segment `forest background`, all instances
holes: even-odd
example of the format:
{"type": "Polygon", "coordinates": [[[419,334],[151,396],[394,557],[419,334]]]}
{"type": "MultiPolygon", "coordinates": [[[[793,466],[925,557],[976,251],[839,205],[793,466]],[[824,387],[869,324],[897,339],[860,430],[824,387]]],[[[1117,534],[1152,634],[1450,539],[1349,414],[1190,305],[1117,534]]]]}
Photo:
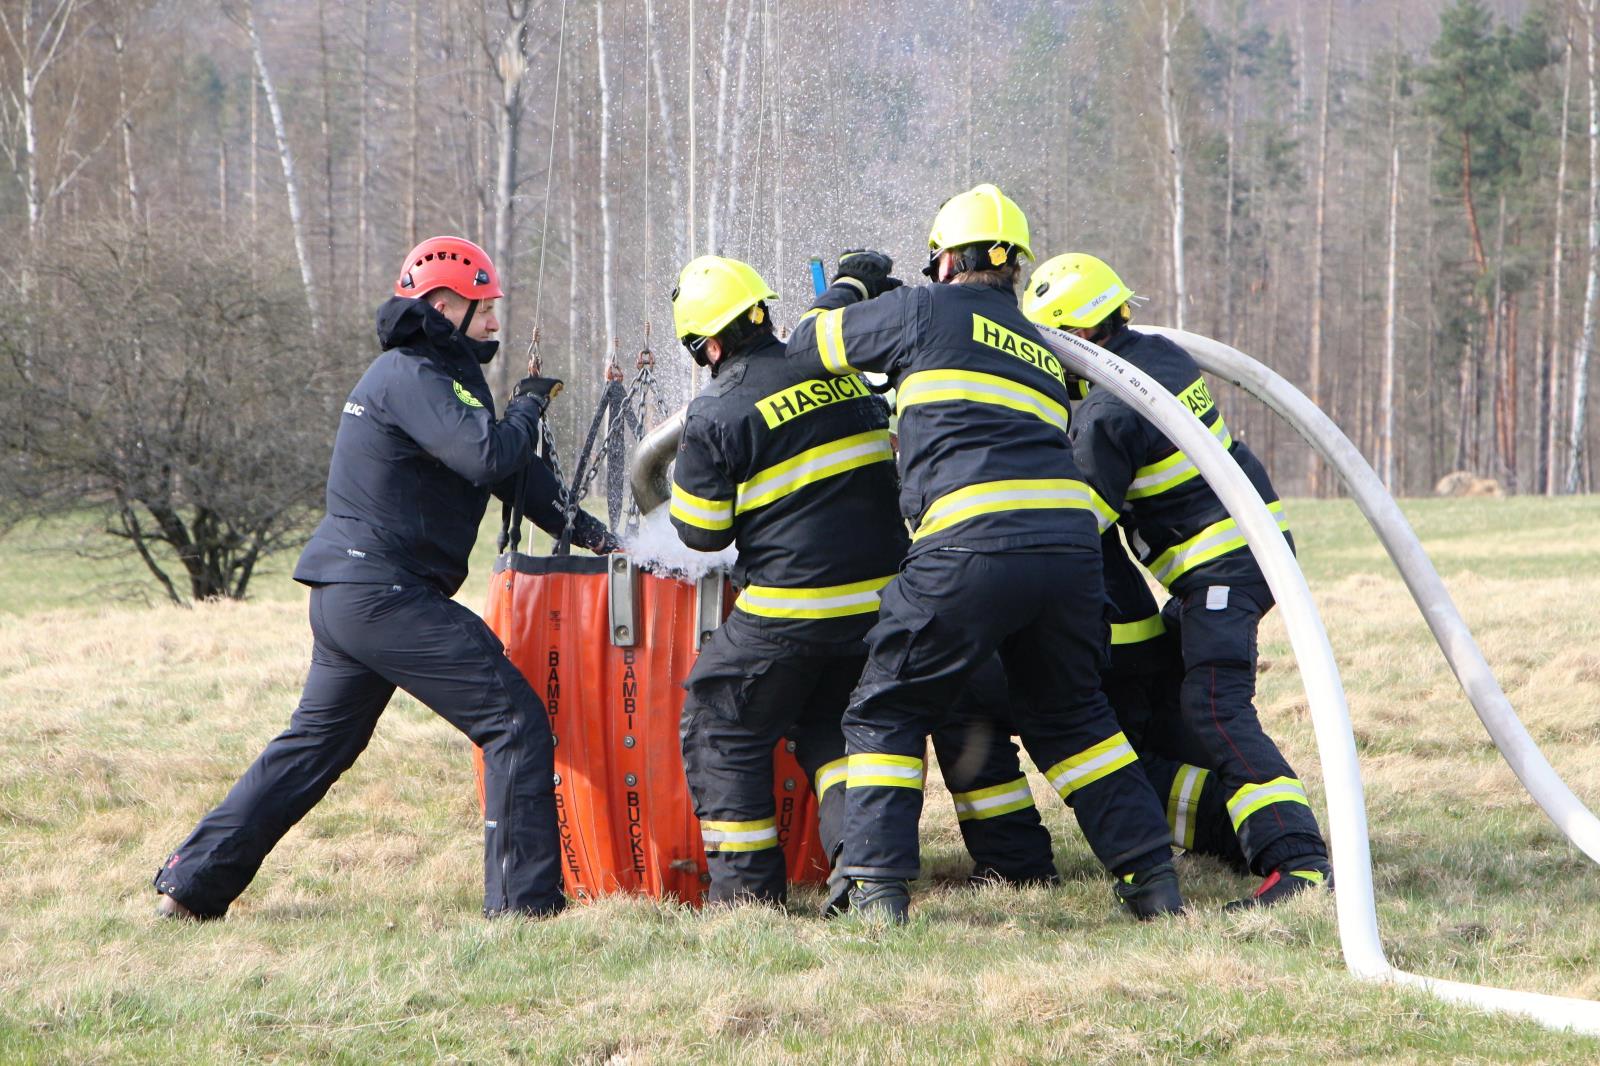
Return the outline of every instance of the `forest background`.
{"type": "MultiPolygon", "coordinates": [[[[1596,434],[1588,395],[1600,284],[1600,101],[1597,96],[1595,0],[969,0],[943,4],[797,0],[0,0],[0,524],[69,511],[143,559],[172,599],[243,595],[260,559],[299,542],[316,516],[339,403],[376,350],[370,322],[407,247],[433,232],[459,232],[485,244],[506,278],[501,354],[490,374],[501,396],[521,372],[535,328],[544,371],[569,382],[553,416],[562,454],[575,452],[613,362],[632,379],[640,349],[655,349],[661,404],[676,407],[690,392],[688,364],[672,339],[668,298],[678,266],[710,251],[750,260],[781,293],[780,326],[808,305],[807,258],[854,246],[885,247],[914,280],[938,202],[978,181],[996,181],[1028,210],[1039,257],[1077,249],[1106,257],[1145,299],[1136,318],[1211,334],[1267,362],[1327,408],[1399,494],[1427,494],[1446,473],[1465,470],[1519,494],[1588,492],[1596,434]]],[[[1320,463],[1252,400],[1223,389],[1229,426],[1269,457],[1280,491],[1307,496],[1335,491],[1320,463]]]]}

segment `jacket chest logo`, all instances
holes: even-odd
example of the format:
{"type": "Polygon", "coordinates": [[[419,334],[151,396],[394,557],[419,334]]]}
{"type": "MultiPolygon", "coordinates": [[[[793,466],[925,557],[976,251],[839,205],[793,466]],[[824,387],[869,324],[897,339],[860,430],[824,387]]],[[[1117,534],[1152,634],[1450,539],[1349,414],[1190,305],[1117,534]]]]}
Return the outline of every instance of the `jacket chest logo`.
{"type": "Polygon", "coordinates": [[[453,381],[453,390],[456,397],[460,402],[469,407],[481,408],[484,406],[460,381],[453,381]]]}
{"type": "Polygon", "coordinates": [[[844,401],[865,397],[869,391],[864,381],[857,374],[842,377],[806,380],[756,401],[755,405],[769,429],[775,429],[789,421],[813,410],[844,401]]]}
{"type": "Polygon", "coordinates": [[[1048,349],[1037,343],[980,315],[973,314],[972,340],[1011,355],[1050,375],[1064,386],[1067,382],[1067,376],[1058,358],[1048,349]]]}

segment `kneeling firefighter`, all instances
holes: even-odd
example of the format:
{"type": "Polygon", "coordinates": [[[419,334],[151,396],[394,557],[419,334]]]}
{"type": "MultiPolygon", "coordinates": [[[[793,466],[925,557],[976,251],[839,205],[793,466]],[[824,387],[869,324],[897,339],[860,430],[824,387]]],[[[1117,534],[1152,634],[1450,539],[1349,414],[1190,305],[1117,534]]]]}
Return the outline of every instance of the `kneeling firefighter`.
{"type": "Polygon", "coordinates": [[[672,297],[675,331],[697,363],[710,368],[713,381],[689,406],[674,469],[669,516],[685,545],[709,552],[737,543],[736,583],[743,586],[730,616],[709,638],[688,678],[682,725],[683,758],[709,861],[711,902],[783,901],[788,884],[775,818],[772,750],[787,735],[800,765],[816,784],[823,845],[831,855],[839,843],[845,773],[840,716],[865,662],[864,636],[877,617],[880,590],[892,579],[908,543],[895,503],[894,461],[886,411],[858,376],[820,376],[785,358],[785,347],[773,332],[766,301],[776,296],[750,265],[706,255],[685,266],[672,297]]]}
{"type": "MultiPolygon", "coordinates": [[[[1265,878],[1252,896],[1229,906],[1269,905],[1312,886],[1332,885],[1328,854],[1303,785],[1260,723],[1254,703],[1258,623],[1275,601],[1240,529],[1190,459],[1167,440],[1160,430],[1107,390],[1092,388],[1076,410],[1071,435],[1077,468],[1120,519],[1141,562],[1172,594],[1161,613],[1179,634],[1184,670],[1179,702],[1184,725],[1201,746],[1222,787],[1229,815],[1251,871],[1265,878]]],[[[1101,346],[1150,375],[1180,399],[1215,435],[1251,480],[1293,546],[1281,505],[1261,462],[1243,442],[1232,438],[1194,358],[1168,339],[1129,328],[1131,291],[1106,263],[1088,254],[1069,253],[1040,264],[1025,289],[1023,309],[1032,321],[1068,330],[1101,346]]]]}
{"type": "MultiPolygon", "coordinates": [[[[1189,852],[1212,856],[1242,872],[1245,865],[1208,752],[1181,720],[1179,701],[1184,672],[1177,631],[1168,628],[1144,579],[1125,550],[1115,526],[1103,536],[1102,548],[1111,633],[1110,660],[1101,674],[1101,687],[1157,796],[1164,798],[1173,844],[1189,852]]],[[[1012,740],[1017,718],[1003,670],[993,665],[976,672],[958,701],[954,720],[934,733],[933,743],[956,809],[964,843],[975,864],[973,880],[1020,884],[1046,883],[1055,875],[1050,836],[1042,826],[1012,740]]]]}
{"type": "MultiPolygon", "coordinates": [[[[484,621],[451,598],[461,585],[491,492],[508,501],[520,495],[533,521],[557,535],[566,521],[565,495],[551,470],[535,457],[540,418],[562,383],[551,378],[523,378],[499,421],[482,367],[496,354],[494,301],[503,295],[494,266],[481,247],[456,237],[425,240],[406,257],[392,297],[377,310],[378,338],[383,348],[344,402],[328,475],[327,512],[298,560],[294,578],[309,586],[313,657],[301,699],[285,732],[273,739],[218,807],[208,813],[154,876],[162,916],[190,919],[221,918],[283,835],[308,813],[365,748],[396,687],[407,691],[482,747],[485,769],[484,912],[549,915],[563,908],[553,777],[553,738],[543,706],[484,621]]],[[[616,549],[616,541],[600,521],[577,511],[573,540],[601,554],[616,549]]]]}
{"type": "Polygon", "coordinates": [[[1162,810],[1098,686],[1106,643],[1099,551],[1100,519],[1091,490],[1076,474],[1069,442],[1067,376],[1019,308],[1015,291],[1022,256],[1031,258],[1026,217],[996,186],[981,185],[944,203],[933,222],[927,287],[902,288],[886,255],[855,255],[792,332],[788,355],[807,372],[852,377],[862,370],[888,374],[897,391],[901,512],[913,528],[912,546],[897,578],[884,590],[880,618],[868,637],[870,658],[844,720],[848,757],[844,846],[835,867],[830,911],[846,906],[880,920],[904,921],[909,911],[908,882],[920,874],[918,839],[926,739],[973,672],[998,652],[1011,684],[1024,693],[1023,744],[1076,814],[1093,852],[1117,878],[1117,893],[1141,918],[1182,909],[1162,810]]]}

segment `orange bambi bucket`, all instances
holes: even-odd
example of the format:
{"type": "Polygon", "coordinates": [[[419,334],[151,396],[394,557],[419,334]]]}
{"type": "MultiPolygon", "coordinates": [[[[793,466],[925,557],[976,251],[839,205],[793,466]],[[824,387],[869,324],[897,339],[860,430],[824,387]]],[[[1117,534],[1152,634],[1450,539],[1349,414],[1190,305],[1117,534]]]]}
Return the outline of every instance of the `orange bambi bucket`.
{"type": "MultiPolygon", "coordinates": [[[[566,892],[575,900],[626,891],[700,904],[707,882],[705,855],[682,764],[678,726],[685,695],[681,685],[696,657],[699,639],[725,617],[726,584],[720,572],[693,584],[640,571],[623,553],[596,558],[526,555],[509,551],[497,559],[485,616],[512,659],[544,702],[555,738],[556,796],[566,892]]],[[[828,869],[818,835],[816,804],[811,787],[783,741],[774,752],[778,831],[792,882],[821,883],[828,869]]],[[[483,801],[482,751],[473,748],[478,794],[483,801]]]]}

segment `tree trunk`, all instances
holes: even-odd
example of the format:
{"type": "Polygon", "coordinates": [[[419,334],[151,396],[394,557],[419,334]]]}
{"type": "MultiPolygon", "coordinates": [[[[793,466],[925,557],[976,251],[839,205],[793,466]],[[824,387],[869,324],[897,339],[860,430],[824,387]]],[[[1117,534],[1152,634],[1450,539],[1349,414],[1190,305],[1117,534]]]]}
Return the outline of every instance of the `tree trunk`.
{"type": "MultiPolygon", "coordinates": [[[[125,63],[127,40],[125,27],[118,25],[112,29],[112,43],[116,59],[121,140],[128,214],[136,226],[140,218],[140,191],[133,159],[133,120],[127,96],[125,63]]],[[[221,196],[223,222],[226,223],[226,192],[225,179],[221,196]]],[[[223,137],[221,169],[225,176],[226,170],[226,141],[223,137]]]]}
{"type": "Polygon", "coordinates": [[[405,214],[408,250],[419,242],[418,220],[419,181],[422,162],[420,119],[420,76],[421,52],[420,11],[423,0],[412,0],[409,25],[410,37],[410,73],[408,103],[409,120],[408,141],[408,169],[405,205],[405,214]]]}
{"type": "Polygon", "coordinates": [[[1170,253],[1174,326],[1184,329],[1187,298],[1184,258],[1184,228],[1185,224],[1184,149],[1179,111],[1173,74],[1173,35],[1185,15],[1185,0],[1176,0],[1176,14],[1173,9],[1173,0],[1162,0],[1160,101],[1169,160],[1170,253]]]}
{"type": "Polygon", "coordinates": [[[595,14],[597,79],[600,101],[598,200],[602,226],[602,247],[601,270],[602,312],[605,334],[605,358],[608,362],[616,358],[618,341],[616,336],[613,291],[613,237],[609,174],[611,99],[606,57],[603,12],[605,0],[596,0],[595,14]]]}
{"type": "MultiPolygon", "coordinates": [[[[501,90],[496,106],[497,131],[496,172],[493,194],[494,216],[490,257],[504,276],[514,275],[515,200],[519,178],[519,149],[523,107],[522,89],[528,68],[527,45],[529,3],[507,3],[508,21],[498,47],[495,70],[501,90]]],[[[498,386],[504,392],[517,368],[513,360],[504,359],[497,369],[498,386]]],[[[506,336],[512,335],[510,312],[503,300],[498,312],[506,336]]]]}
{"type": "Polygon", "coordinates": [[[1563,88],[1555,194],[1549,297],[1550,312],[1545,361],[1548,378],[1544,394],[1545,416],[1542,439],[1544,472],[1543,491],[1553,496],[1559,487],[1559,430],[1562,389],[1561,358],[1563,283],[1565,186],[1567,174],[1572,68],[1572,28],[1569,22],[1563,66],[1563,88]]]}
{"type": "Polygon", "coordinates": [[[372,28],[373,0],[363,0],[362,29],[359,68],[356,161],[356,264],[358,301],[370,299],[368,287],[370,265],[369,246],[368,191],[369,176],[368,139],[370,59],[372,28]]]}
{"type": "MultiPolygon", "coordinates": [[[[734,245],[731,239],[737,232],[738,224],[739,193],[743,185],[750,180],[747,175],[763,164],[758,154],[747,162],[743,148],[743,132],[747,125],[746,115],[753,115],[758,127],[758,137],[762,117],[760,109],[747,109],[745,105],[748,81],[750,44],[756,23],[757,7],[755,0],[748,4],[745,24],[738,52],[736,84],[733,97],[733,119],[726,168],[733,179],[729,182],[725,217],[725,224],[730,237],[728,244],[731,252],[743,259],[752,259],[752,250],[744,244],[734,245]]],[[[759,185],[760,173],[756,172],[755,182],[759,185]]]]}
{"type": "Polygon", "coordinates": [[[715,112],[716,122],[711,169],[712,183],[709,198],[706,232],[706,250],[708,254],[721,255],[724,251],[721,240],[719,211],[722,205],[724,176],[728,168],[726,155],[728,116],[727,100],[732,57],[733,33],[733,14],[736,0],[725,0],[722,43],[718,72],[715,112]]]}
{"type": "Polygon", "coordinates": [[[676,147],[675,127],[672,118],[670,97],[668,93],[660,59],[661,44],[655,28],[653,4],[647,4],[647,34],[650,38],[648,49],[655,98],[661,133],[659,141],[665,154],[672,206],[674,240],[673,263],[674,274],[687,260],[688,247],[681,174],[682,166],[676,147]]]}
{"type": "Polygon", "coordinates": [[[326,276],[330,297],[337,305],[342,287],[339,283],[340,275],[336,264],[337,218],[335,209],[334,152],[332,132],[332,78],[327,26],[326,0],[318,0],[317,10],[321,100],[320,130],[323,148],[324,176],[324,202],[326,233],[326,276]]]}
{"type": "MultiPolygon", "coordinates": [[[[1319,407],[1323,405],[1322,372],[1325,236],[1328,159],[1333,0],[1325,0],[1325,42],[1324,46],[1312,244],[1312,267],[1308,375],[1311,401],[1319,407]]],[[[1309,451],[1308,482],[1310,495],[1322,495],[1323,470],[1320,460],[1314,451],[1309,451]]]]}
{"type": "Polygon", "coordinates": [[[1224,225],[1222,282],[1223,287],[1221,320],[1216,334],[1232,345],[1238,341],[1234,323],[1234,255],[1237,172],[1237,81],[1240,46],[1239,40],[1241,0],[1229,0],[1230,22],[1228,64],[1226,81],[1224,225]]]}
{"type": "Polygon", "coordinates": [[[1571,379],[1572,398],[1566,484],[1567,494],[1577,493],[1586,458],[1586,412],[1588,385],[1588,366],[1595,339],[1597,298],[1600,298],[1600,87],[1597,83],[1596,60],[1596,0],[1588,0],[1583,5],[1587,35],[1586,65],[1589,106],[1588,142],[1589,152],[1589,200],[1587,277],[1582,315],[1582,333],[1574,352],[1571,379]]]}
{"type": "Polygon", "coordinates": [[[277,93],[267,64],[261,39],[257,29],[254,14],[254,0],[247,0],[245,6],[246,26],[259,79],[272,121],[285,183],[294,243],[313,331],[320,332],[321,326],[318,301],[309,253],[305,221],[295,169],[294,159],[277,93]]]}

